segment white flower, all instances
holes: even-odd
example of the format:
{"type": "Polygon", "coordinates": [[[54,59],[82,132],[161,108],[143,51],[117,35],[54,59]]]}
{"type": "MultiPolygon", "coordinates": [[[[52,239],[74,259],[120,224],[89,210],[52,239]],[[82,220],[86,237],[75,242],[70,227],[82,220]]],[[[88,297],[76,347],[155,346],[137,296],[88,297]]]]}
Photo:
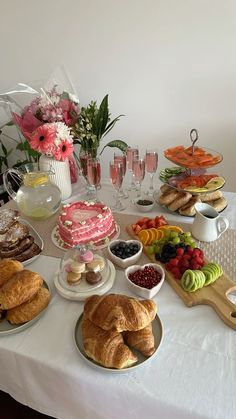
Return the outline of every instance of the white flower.
{"type": "Polygon", "coordinates": [[[70,129],[62,122],[57,122],[56,125],[57,130],[56,137],[60,144],[60,140],[62,139],[67,139],[73,141],[73,137],[70,133],[70,129]]]}
{"type": "Polygon", "coordinates": [[[69,93],[69,98],[72,102],[77,103],[79,103],[79,98],[74,94],[69,93]]]}

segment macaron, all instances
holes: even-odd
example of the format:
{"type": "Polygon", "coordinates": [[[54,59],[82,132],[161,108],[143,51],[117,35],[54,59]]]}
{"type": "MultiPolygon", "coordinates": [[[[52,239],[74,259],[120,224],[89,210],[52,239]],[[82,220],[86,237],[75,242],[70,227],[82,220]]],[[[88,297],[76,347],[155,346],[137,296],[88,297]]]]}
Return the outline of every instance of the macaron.
{"type": "Polygon", "coordinates": [[[94,256],[91,250],[88,249],[84,254],[79,255],[78,259],[80,262],[89,263],[93,261],[94,256]]]}
{"type": "Polygon", "coordinates": [[[73,261],[70,266],[71,270],[71,272],[75,273],[76,274],[83,273],[85,270],[85,263],[73,261]]]}
{"type": "Polygon", "coordinates": [[[102,277],[102,275],[98,272],[88,271],[90,272],[87,272],[85,276],[85,280],[90,284],[95,284],[101,281],[102,277]]]}
{"type": "Polygon", "coordinates": [[[81,278],[81,274],[79,273],[69,272],[67,275],[67,282],[70,284],[78,284],[80,282],[81,278]]]}
{"type": "Polygon", "coordinates": [[[103,258],[94,258],[92,262],[86,264],[88,270],[91,271],[95,272],[99,272],[103,270],[105,266],[105,263],[103,258]]]}

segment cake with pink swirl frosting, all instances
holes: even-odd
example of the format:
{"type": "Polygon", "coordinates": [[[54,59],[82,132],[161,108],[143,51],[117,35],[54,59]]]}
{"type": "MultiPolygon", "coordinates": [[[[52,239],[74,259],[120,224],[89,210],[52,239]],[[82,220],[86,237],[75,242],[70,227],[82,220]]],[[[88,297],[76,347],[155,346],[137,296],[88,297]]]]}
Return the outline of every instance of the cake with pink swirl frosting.
{"type": "Polygon", "coordinates": [[[58,230],[59,240],[64,247],[73,247],[78,245],[87,244],[95,246],[100,246],[105,244],[117,234],[118,228],[110,208],[102,203],[98,202],[93,202],[79,201],[63,205],[58,221],[58,230]]]}

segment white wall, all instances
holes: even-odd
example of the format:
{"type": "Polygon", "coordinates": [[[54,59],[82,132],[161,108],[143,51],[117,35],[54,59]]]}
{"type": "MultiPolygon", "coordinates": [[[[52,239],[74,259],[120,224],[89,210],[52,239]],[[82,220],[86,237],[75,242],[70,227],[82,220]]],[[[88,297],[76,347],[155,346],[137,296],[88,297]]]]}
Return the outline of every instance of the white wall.
{"type": "MultiPolygon", "coordinates": [[[[20,81],[28,82],[38,79],[46,79],[57,65],[64,64],[77,90],[82,104],[86,104],[92,99],[100,100],[108,92],[113,117],[122,112],[126,115],[119,123],[108,140],[120,138],[131,144],[139,144],[143,153],[147,145],[158,147],[161,156],[164,148],[183,143],[188,145],[190,128],[196,127],[199,131],[201,145],[223,152],[224,160],[217,168],[217,173],[228,178],[225,189],[236,192],[234,146],[236,134],[236,0],[34,0],[0,0],[1,12],[0,39],[1,60],[0,71],[0,92],[20,81]]],[[[106,164],[112,154],[108,149],[103,156],[103,176],[108,176],[106,164]]],[[[160,156],[160,168],[168,166],[168,162],[160,156]]]]}

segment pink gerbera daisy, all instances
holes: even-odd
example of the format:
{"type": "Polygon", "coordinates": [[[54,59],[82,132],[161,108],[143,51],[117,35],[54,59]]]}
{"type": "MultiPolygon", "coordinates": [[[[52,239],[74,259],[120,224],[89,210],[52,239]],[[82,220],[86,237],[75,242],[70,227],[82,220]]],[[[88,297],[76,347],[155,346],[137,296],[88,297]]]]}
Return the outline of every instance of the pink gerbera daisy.
{"type": "Polygon", "coordinates": [[[30,146],[35,150],[41,153],[46,154],[50,154],[54,146],[55,136],[56,138],[56,132],[54,124],[44,124],[40,126],[32,133],[32,134],[30,138],[30,146]]]}
{"type": "Polygon", "coordinates": [[[56,149],[55,153],[54,151],[54,156],[56,160],[60,160],[63,161],[73,153],[74,148],[72,143],[66,140],[62,140],[56,149]]]}

